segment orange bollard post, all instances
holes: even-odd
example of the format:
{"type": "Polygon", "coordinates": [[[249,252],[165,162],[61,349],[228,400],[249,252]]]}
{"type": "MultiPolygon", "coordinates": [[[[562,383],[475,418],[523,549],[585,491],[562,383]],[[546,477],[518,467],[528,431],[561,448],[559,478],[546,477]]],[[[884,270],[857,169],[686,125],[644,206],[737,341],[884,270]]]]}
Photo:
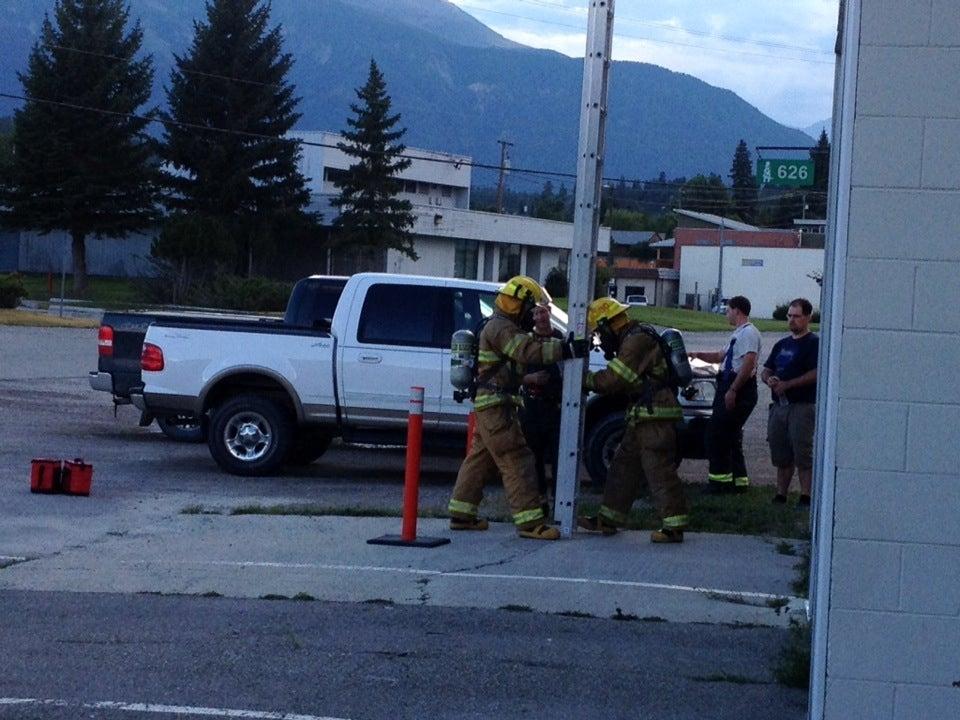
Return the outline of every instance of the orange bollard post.
{"type": "Polygon", "coordinates": [[[476,420],[475,411],[471,410],[468,415],[466,446],[466,456],[469,456],[472,447],[475,430],[476,420]]]}
{"type": "Polygon", "coordinates": [[[409,413],[403,501],[403,515],[401,536],[387,535],[368,540],[368,544],[396,545],[420,547],[436,547],[450,542],[449,538],[416,537],[419,482],[421,463],[422,433],[424,397],[424,387],[412,387],[409,413]]]}

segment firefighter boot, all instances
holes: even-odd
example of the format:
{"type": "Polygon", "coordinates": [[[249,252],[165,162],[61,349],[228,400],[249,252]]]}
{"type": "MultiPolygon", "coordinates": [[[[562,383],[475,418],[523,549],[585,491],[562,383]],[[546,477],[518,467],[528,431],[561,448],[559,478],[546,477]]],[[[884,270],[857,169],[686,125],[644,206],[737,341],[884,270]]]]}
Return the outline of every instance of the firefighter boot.
{"type": "Polygon", "coordinates": [[[518,535],[523,538],[543,540],[556,540],[560,538],[560,533],[558,529],[545,524],[541,524],[531,528],[518,528],[518,535]]]}
{"type": "Polygon", "coordinates": [[[618,530],[616,526],[607,523],[602,517],[597,515],[593,516],[579,516],[577,520],[578,527],[592,533],[596,533],[608,536],[616,534],[618,530]]]}
{"type": "Polygon", "coordinates": [[[459,517],[450,517],[450,530],[463,530],[484,531],[488,529],[489,525],[488,521],[484,518],[474,517],[467,518],[459,517]]]}
{"type": "Polygon", "coordinates": [[[660,544],[673,543],[683,543],[683,529],[662,528],[651,533],[651,542],[660,544]]]}

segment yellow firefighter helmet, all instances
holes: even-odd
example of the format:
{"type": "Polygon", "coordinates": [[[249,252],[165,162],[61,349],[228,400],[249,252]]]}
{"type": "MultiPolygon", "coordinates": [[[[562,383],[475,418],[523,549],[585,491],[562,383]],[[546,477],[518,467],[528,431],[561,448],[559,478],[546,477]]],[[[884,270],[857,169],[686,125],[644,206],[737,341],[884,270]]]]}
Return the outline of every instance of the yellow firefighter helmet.
{"type": "Polygon", "coordinates": [[[601,323],[609,323],[617,316],[625,312],[629,309],[628,305],[622,303],[611,297],[603,297],[595,300],[588,307],[587,319],[588,333],[593,333],[601,323]]]}

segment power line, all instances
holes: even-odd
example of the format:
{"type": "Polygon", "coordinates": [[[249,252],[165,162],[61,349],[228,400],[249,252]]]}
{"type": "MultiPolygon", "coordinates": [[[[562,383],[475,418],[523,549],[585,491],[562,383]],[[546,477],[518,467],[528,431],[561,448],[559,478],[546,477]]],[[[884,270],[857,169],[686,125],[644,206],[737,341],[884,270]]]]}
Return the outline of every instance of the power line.
{"type": "MultiPolygon", "coordinates": [[[[113,117],[142,120],[147,122],[225,135],[231,135],[256,139],[278,140],[283,139],[306,146],[334,149],[339,149],[337,144],[310,141],[299,138],[278,138],[273,135],[160,118],[153,115],[146,115],[99,108],[66,101],[32,97],[0,91],[0,97],[10,99],[61,107],[76,111],[91,112],[113,117]]],[[[501,166],[464,159],[440,158],[404,153],[399,156],[407,159],[480,169],[500,171],[501,166]]],[[[644,180],[632,178],[615,178],[603,177],[604,182],[640,184],[644,190],[650,185],[662,188],[682,188],[687,187],[686,183],[667,181],[644,180]]],[[[512,168],[510,172],[536,177],[559,178],[576,180],[576,173],[529,168],[512,168]]],[[[742,201],[748,204],[760,204],[796,194],[801,191],[791,191],[762,199],[742,201]]],[[[722,199],[704,198],[696,201],[698,205],[709,204],[718,208],[729,207],[722,199]]],[[[827,195],[819,191],[805,191],[810,196],[827,195]]]]}

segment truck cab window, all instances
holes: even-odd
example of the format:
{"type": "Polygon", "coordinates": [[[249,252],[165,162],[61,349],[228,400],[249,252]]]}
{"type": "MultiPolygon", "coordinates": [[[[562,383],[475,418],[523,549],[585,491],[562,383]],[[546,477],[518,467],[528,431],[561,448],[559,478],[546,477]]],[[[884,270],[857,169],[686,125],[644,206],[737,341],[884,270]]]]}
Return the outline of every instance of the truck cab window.
{"type": "Polygon", "coordinates": [[[426,347],[446,347],[450,338],[440,339],[441,306],[440,301],[445,292],[443,288],[395,284],[376,284],[369,287],[361,312],[358,329],[358,341],[362,343],[426,347]]]}

